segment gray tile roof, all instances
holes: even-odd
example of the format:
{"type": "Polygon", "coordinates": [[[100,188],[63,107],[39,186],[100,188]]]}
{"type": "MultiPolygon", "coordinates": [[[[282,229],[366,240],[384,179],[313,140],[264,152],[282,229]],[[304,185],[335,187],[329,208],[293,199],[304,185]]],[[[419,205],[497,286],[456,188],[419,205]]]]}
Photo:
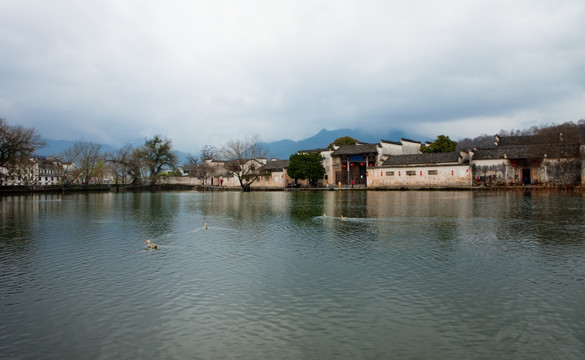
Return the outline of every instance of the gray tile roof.
{"type": "Polygon", "coordinates": [[[284,169],[288,168],[290,160],[271,160],[266,163],[262,168],[262,170],[271,171],[282,171],[282,169],[284,169]]]}
{"type": "Polygon", "coordinates": [[[392,144],[397,145],[403,145],[401,144],[403,143],[394,141],[386,140],[382,139],[381,142],[384,143],[392,144]]]}
{"type": "Polygon", "coordinates": [[[315,149],[301,150],[297,151],[297,153],[320,153],[324,151],[329,151],[329,149],[325,148],[319,148],[315,149]]]}
{"type": "Polygon", "coordinates": [[[378,152],[378,144],[369,144],[361,143],[363,144],[349,145],[344,145],[332,153],[331,156],[354,155],[376,153],[378,152]]]}
{"type": "Polygon", "coordinates": [[[579,157],[579,145],[542,145],[509,146],[499,146],[495,148],[487,149],[480,149],[476,150],[472,160],[499,159],[507,158],[510,159],[518,159],[543,158],[545,154],[550,158],[563,157],[579,157]]]}
{"type": "Polygon", "coordinates": [[[401,138],[401,142],[408,142],[420,144],[420,141],[417,141],[405,138],[401,138]]]}
{"type": "Polygon", "coordinates": [[[383,166],[395,166],[418,165],[434,165],[450,163],[459,163],[459,153],[453,152],[447,153],[425,153],[421,154],[401,155],[390,156],[384,161],[383,166]]]}
{"type": "Polygon", "coordinates": [[[500,146],[496,148],[484,149],[478,149],[474,151],[473,160],[505,159],[505,158],[512,159],[537,158],[542,157],[543,153],[537,153],[524,147],[516,146],[500,146]]]}

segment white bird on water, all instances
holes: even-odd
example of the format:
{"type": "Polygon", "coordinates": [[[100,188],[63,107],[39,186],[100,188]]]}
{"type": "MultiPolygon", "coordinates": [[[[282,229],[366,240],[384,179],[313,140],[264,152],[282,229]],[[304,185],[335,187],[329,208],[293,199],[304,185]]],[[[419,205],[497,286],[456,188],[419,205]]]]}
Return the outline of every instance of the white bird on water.
{"type": "Polygon", "coordinates": [[[158,249],[158,245],[153,243],[152,244],[150,240],[146,240],[145,243],[147,244],[147,248],[150,249],[158,249]]]}
{"type": "Polygon", "coordinates": [[[342,215],[341,216],[341,220],[345,220],[348,218],[346,216],[342,215]]]}
{"type": "Polygon", "coordinates": [[[203,228],[206,230],[208,230],[208,224],[206,223],[205,222],[203,228]]]}

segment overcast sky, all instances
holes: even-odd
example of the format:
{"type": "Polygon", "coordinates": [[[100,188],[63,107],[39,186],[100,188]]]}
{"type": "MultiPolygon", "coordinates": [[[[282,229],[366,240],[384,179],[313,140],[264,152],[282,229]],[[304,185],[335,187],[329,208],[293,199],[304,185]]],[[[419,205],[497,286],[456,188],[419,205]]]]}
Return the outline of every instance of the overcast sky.
{"type": "Polygon", "coordinates": [[[443,1],[248,1],[130,1],[0,0],[0,116],[9,122],[37,128],[43,136],[52,139],[87,140],[121,146],[127,142],[159,134],[172,139],[175,149],[196,153],[204,144],[221,145],[230,139],[259,134],[264,141],[287,139],[297,140],[312,136],[321,129],[365,128],[374,133],[398,128],[413,136],[447,135],[455,139],[500,131],[585,119],[585,0],[443,1]]]}

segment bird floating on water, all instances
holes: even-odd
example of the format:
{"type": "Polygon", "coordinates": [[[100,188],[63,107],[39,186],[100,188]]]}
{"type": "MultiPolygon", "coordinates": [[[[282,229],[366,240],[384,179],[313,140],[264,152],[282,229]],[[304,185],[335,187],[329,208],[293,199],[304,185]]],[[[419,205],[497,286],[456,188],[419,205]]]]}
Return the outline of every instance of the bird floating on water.
{"type": "Polygon", "coordinates": [[[348,218],[346,216],[342,215],[341,216],[341,220],[345,220],[348,218]]]}
{"type": "Polygon", "coordinates": [[[205,222],[203,228],[206,230],[208,230],[208,224],[206,223],[205,222]]]}
{"type": "Polygon", "coordinates": [[[147,244],[147,248],[150,249],[158,249],[158,245],[153,243],[152,244],[150,240],[146,240],[145,243],[147,244]]]}
{"type": "Polygon", "coordinates": [[[324,219],[326,216],[325,212],[323,215],[324,219]]]}

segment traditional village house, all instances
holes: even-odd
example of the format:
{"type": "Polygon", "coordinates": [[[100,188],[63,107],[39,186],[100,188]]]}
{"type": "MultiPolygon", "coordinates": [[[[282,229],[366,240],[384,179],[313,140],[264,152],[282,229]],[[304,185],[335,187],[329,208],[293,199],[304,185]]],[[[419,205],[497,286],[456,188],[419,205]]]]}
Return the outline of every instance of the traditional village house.
{"type": "Polygon", "coordinates": [[[225,168],[225,161],[210,159],[206,159],[197,169],[197,176],[200,180],[202,185],[216,185],[218,180],[225,175],[227,176],[228,172],[225,168]]]}
{"type": "Polygon", "coordinates": [[[366,185],[367,169],[375,166],[379,156],[379,152],[382,148],[377,144],[358,143],[354,145],[343,145],[330,154],[333,160],[335,172],[334,176],[337,183],[341,182],[342,185],[366,185]]]}
{"type": "Polygon", "coordinates": [[[388,155],[400,155],[415,154],[419,154],[420,152],[421,143],[417,141],[402,138],[400,142],[396,142],[385,140],[381,140],[380,143],[382,150],[380,154],[382,158],[380,160],[380,164],[386,159],[388,155]]]}
{"type": "Polygon", "coordinates": [[[468,154],[465,152],[458,153],[454,152],[448,153],[430,153],[389,156],[382,165],[370,169],[367,174],[368,184],[368,188],[470,188],[472,185],[472,174],[468,154]]]}
{"type": "MultiPolygon", "coordinates": [[[[238,171],[246,176],[251,178],[244,181],[247,182],[252,181],[252,177],[259,176],[251,185],[252,186],[260,179],[260,175],[262,167],[266,164],[267,160],[266,158],[258,158],[254,159],[248,159],[243,163],[241,171],[240,167],[237,163],[230,161],[226,162],[226,165],[229,171],[228,178],[230,174],[233,181],[234,186],[241,186],[240,181],[235,173],[238,171]]],[[[220,180],[220,184],[225,183],[225,178],[220,180]]],[[[230,184],[233,182],[230,180],[230,184]]],[[[232,185],[225,185],[230,186],[232,185]]]]}
{"type": "MultiPolygon", "coordinates": [[[[232,187],[241,187],[240,182],[235,173],[236,169],[240,166],[236,162],[232,161],[210,159],[205,161],[204,165],[205,167],[205,172],[203,184],[206,185],[232,187]]],[[[257,159],[249,159],[243,164],[244,172],[248,172],[251,174],[257,174],[267,161],[265,158],[259,158],[257,159]]]]}
{"type": "Polygon", "coordinates": [[[62,163],[60,159],[55,157],[35,157],[30,159],[18,168],[14,169],[10,172],[5,168],[0,169],[3,175],[4,180],[3,185],[26,185],[45,186],[58,185],[62,184],[63,173],[66,165],[62,163]]]}
{"type": "MultiPolygon", "coordinates": [[[[210,185],[228,187],[241,187],[237,178],[230,169],[230,162],[226,161],[209,159],[202,164],[189,164],[185,165],[180,168],[182,176],[169,179],[169,184],[198,185],[210,185]]],[[[265,163],[265,159],[257,159],[248,163],[249,167],[254,163],[257,167],[260,174],[258,179],[252,183],[251,188],[284,188],[293,180],[288,177],[286,171],[289,161],[273,159],[265,163]]]]}
{"type": "Polygon", "coordinates": [[[502,137],[496,136],[493,149],[474,149],[470,153],[474,179],[477,184],[492,183],[503,185],[524,185],[541,184],[574,185],[581,182],[582,172],[582,159],[580,155],[580,144],[564,144],[561,137],[551,143],[538,143],[543,140],[534,136],[518,136],[502,137]]]}
{"type": "Polygon", "coordinates": [[[204,162],[203,185],[215,185],[232,186],[236,185],[237,181],[233,182],[232,179],[232,174],[226,165],[227,161],[219,160],[209,159],[204,162]]]}
{"type": "MultiPolygon", "coordinates": [[[[197,171],[196,175],[198,178],[201,185],[208,185],[215,186],[220,185],[227,186],[231,186],[235,185],[235,181],[232,185],[231,177],[231,173],[226,165],[227,162],[223,160],[207,159],[202,165],[197,166],[197,171]]],[[[192,171],[190,176],[194,175],[192,171]]]]}
{"type": "Polygon", "coordinates": [[[289,164],[289,160],[283,160],[273,159],[265,163],[260,169],[260,176],[252,185],[252,187],[259,188],[275,189],[279,188],[281,189],[287,187],[287,185],[295,180],[288,177],[286,170],[289,164]]]}
{"type": "Polygon", "coordinates": [[[0,177],[3,186],[11,186],[34,185],[38,182],[39,174],[39,164],[34,158],[30,158],[19,166],[20,167],[14,168],[0,167],[0,177]]]}
{"type": "Polygon", "coordinates": [[[343,185],[354,185],[367,186],[368,182],[367,180],[368,172],[375,167],[381,165],[387,158],[398,155],[411,154],[420,154],[420,142],[405,139],[401,139],[401,142],[394,142],[382,140],[377,144],[360,143],[353,145],[344,145],[336,149],[330,154],[332,167],[332,177],[335,183],[340,183],[343,185]]]}
{"type": "Polygon", "coordinates": [[[39,160],[35,158],[31,158],[23,163],[22,163],[20,168],[13,169],[12,185],[40,185],[40,179],[41,181],[40,172],[41,174],[39,160]]]}
{"type": "Polygon", "coordinates": [[[64,171],[64,167],[59,158],[49,157],[47,158],[37,158],[38,170],[38,183],[41,185],[58,185],[62,183],[62,178],[64,171]]]}

